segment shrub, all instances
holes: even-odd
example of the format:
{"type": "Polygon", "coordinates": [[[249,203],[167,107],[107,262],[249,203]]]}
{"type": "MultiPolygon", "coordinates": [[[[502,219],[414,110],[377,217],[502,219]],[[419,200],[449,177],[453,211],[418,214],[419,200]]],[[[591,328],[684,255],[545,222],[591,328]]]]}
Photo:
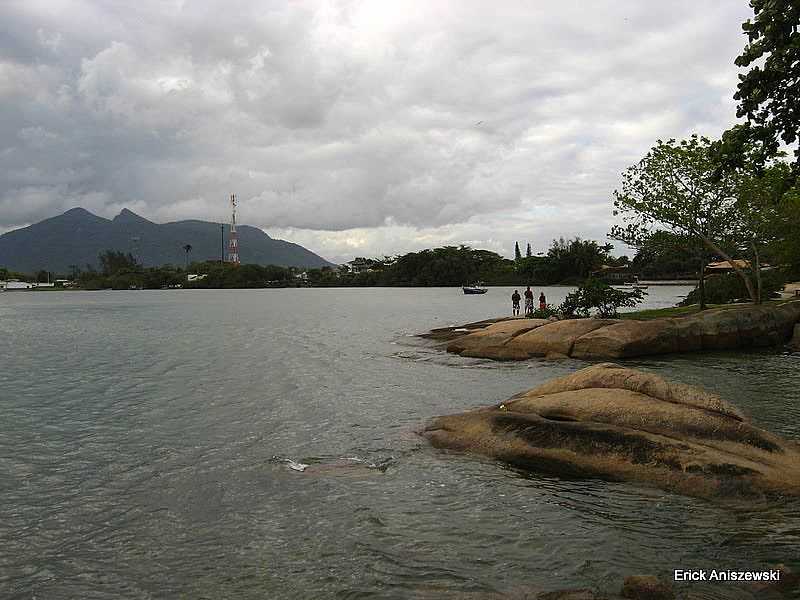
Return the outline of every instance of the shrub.
{"type": "Polygon", "coordinates": [[[598,279],[590,278],[574,292],[568,294],[558,310],[563,318],[585,318],[590,316],[594,308],[598,317],[611,318],[616,317],[618,308],[623,307],[634,307],[643,300],[646,293],[640,289],[634,289],[630,291],[619,290],[598,279]]]}
{"type": "Polygon", "coordinates": [[[532,314],[532,318],[541,319],[547,319],[554,316],[559,316],[558,308],[551,305],[546,305],[545,309],[537,308],[532,314]]]}
{"type": "MultiPolygon", "coordinates": [[[[742,279],[735,273],[726,273],[706,277],[705,286],[706,302],[710,304],[726,304],[741,299],[749,301],[749,294],[742,279]]],[[[761,275],[762,281],[762,299],[765,300],[776,296],[785,284],[785,276],[779,269],[763,271],[761,275]]],[[[680,306],[687,306],[699,303],[699,288],[694,288],[680,304],[680,306]]]]}

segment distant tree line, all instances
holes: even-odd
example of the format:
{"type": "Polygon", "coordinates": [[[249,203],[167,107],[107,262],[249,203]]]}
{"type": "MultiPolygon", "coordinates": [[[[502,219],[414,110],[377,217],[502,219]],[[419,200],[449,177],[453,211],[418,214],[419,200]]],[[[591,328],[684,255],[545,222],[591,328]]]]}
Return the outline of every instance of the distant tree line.
{"type": "Polygon", "coordinates": [[[82,289],[156,289],[174,287],[203,288],[248,288],[304,286],[458,286],[481,282],[487,285],[532,285],[579,284],[604,266],[633,266],[649,276],[665,272],[672,273],[691,269],[688,259],[668,244],[663,248],[655,243],[642,247],[632,262],[626,257],[615,258],[611,255],[612,245],[576,238],[567,240],[563,238],[553,241],[547,252],[535,257],[529,252],[515,260],[509,260],[494,252],[463,246],[447,246],[391,257],[358,259],[362,268],[355,270],[326,267],[310,269],[249,264],[237,266],[217,261],[191,262],[183,266],[165,265],[157,267],[142,267],[132,254],[108,249],[99,256],[99,270],[88,264],[83,269],[74,266],[66,276],[82,289]],[[188,274],[198,275],[189,281],[188,274]]]}

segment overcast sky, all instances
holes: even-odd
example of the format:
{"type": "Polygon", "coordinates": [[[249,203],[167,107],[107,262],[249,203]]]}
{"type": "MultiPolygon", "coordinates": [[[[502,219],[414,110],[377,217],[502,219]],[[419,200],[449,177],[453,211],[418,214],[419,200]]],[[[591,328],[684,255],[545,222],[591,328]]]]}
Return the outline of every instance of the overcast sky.
{"type": "Polygon", "coordinates": [[[390,255],[438,245],[464,243],[513,256],[514,240],[544,251],[553,237],[578,235],[603,241],[612,221],[611,198],[622,170],[637,161],[658,138],[682,137],[695,132],[715,137],[735,121],[736,58],[745,41],[739,25],[752,14],[745,0],[597,1],[379,1],[349,2],[158,0],[2,0],[0,10],[0,232],[38,221],[78,205],[109,218],[125,207],[157,222],[189,218],[225,220],[231,191],[240,197],[240,222],[260,226],[273,236],[295,241],[337,262],[360,256],[390,255]]]}

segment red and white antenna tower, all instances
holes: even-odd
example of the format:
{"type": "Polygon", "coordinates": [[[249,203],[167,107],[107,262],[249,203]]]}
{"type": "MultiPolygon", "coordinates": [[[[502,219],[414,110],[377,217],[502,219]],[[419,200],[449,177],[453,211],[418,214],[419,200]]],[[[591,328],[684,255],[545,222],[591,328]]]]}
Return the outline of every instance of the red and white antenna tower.
{"type": "Polygon", "coordinates": [[[239,248],[236,227],[236,198],[234,194],[231,194],[230,199],[232,210],[231,226],[228,244],[228,262],[236,265],[240,264],[239,252],[239,248]]]}

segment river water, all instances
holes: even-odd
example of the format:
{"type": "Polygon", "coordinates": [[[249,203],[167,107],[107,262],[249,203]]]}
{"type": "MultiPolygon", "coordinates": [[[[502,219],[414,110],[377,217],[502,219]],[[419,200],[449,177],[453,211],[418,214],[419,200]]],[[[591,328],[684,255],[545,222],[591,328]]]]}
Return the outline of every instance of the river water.
{"type": "MultiPolygon", "coordinates": [[[[447,356],[412,335],[429,329],[508,313],[510,288],[493,288],[485,296],[465,296],[453,288],[399,289],[318,289],[12,293],[0,297],[0,598],[484,598],[583,585],[615,592],[626,575],[649,572],[670,579],[675,568],[755,569],[784,563],[800,571],[800,505],[792,500],[765,506],[728,506],[628,484],[529,475],[484,458],[434,450],[414,433],[430,417],[495,402],[586,365],[582,361],[498,363],[447,356]],[[311,465],[304,473],[292,470],[284,458],[311,465]]],[[[748,354],[719,353],[632,361],[628,364],[712,389],[745,410],[758,425],[800,440],[800,357],[765,351],[748,354]]],[[[742,585],[685,586],[700,598],[750,598],[742,585]]],[[[650,288],[647,306],[671,306],[688,288],[650,288]]],[[[549,302],[557,303],[569,289],[546,288],[549,302]]]]}

